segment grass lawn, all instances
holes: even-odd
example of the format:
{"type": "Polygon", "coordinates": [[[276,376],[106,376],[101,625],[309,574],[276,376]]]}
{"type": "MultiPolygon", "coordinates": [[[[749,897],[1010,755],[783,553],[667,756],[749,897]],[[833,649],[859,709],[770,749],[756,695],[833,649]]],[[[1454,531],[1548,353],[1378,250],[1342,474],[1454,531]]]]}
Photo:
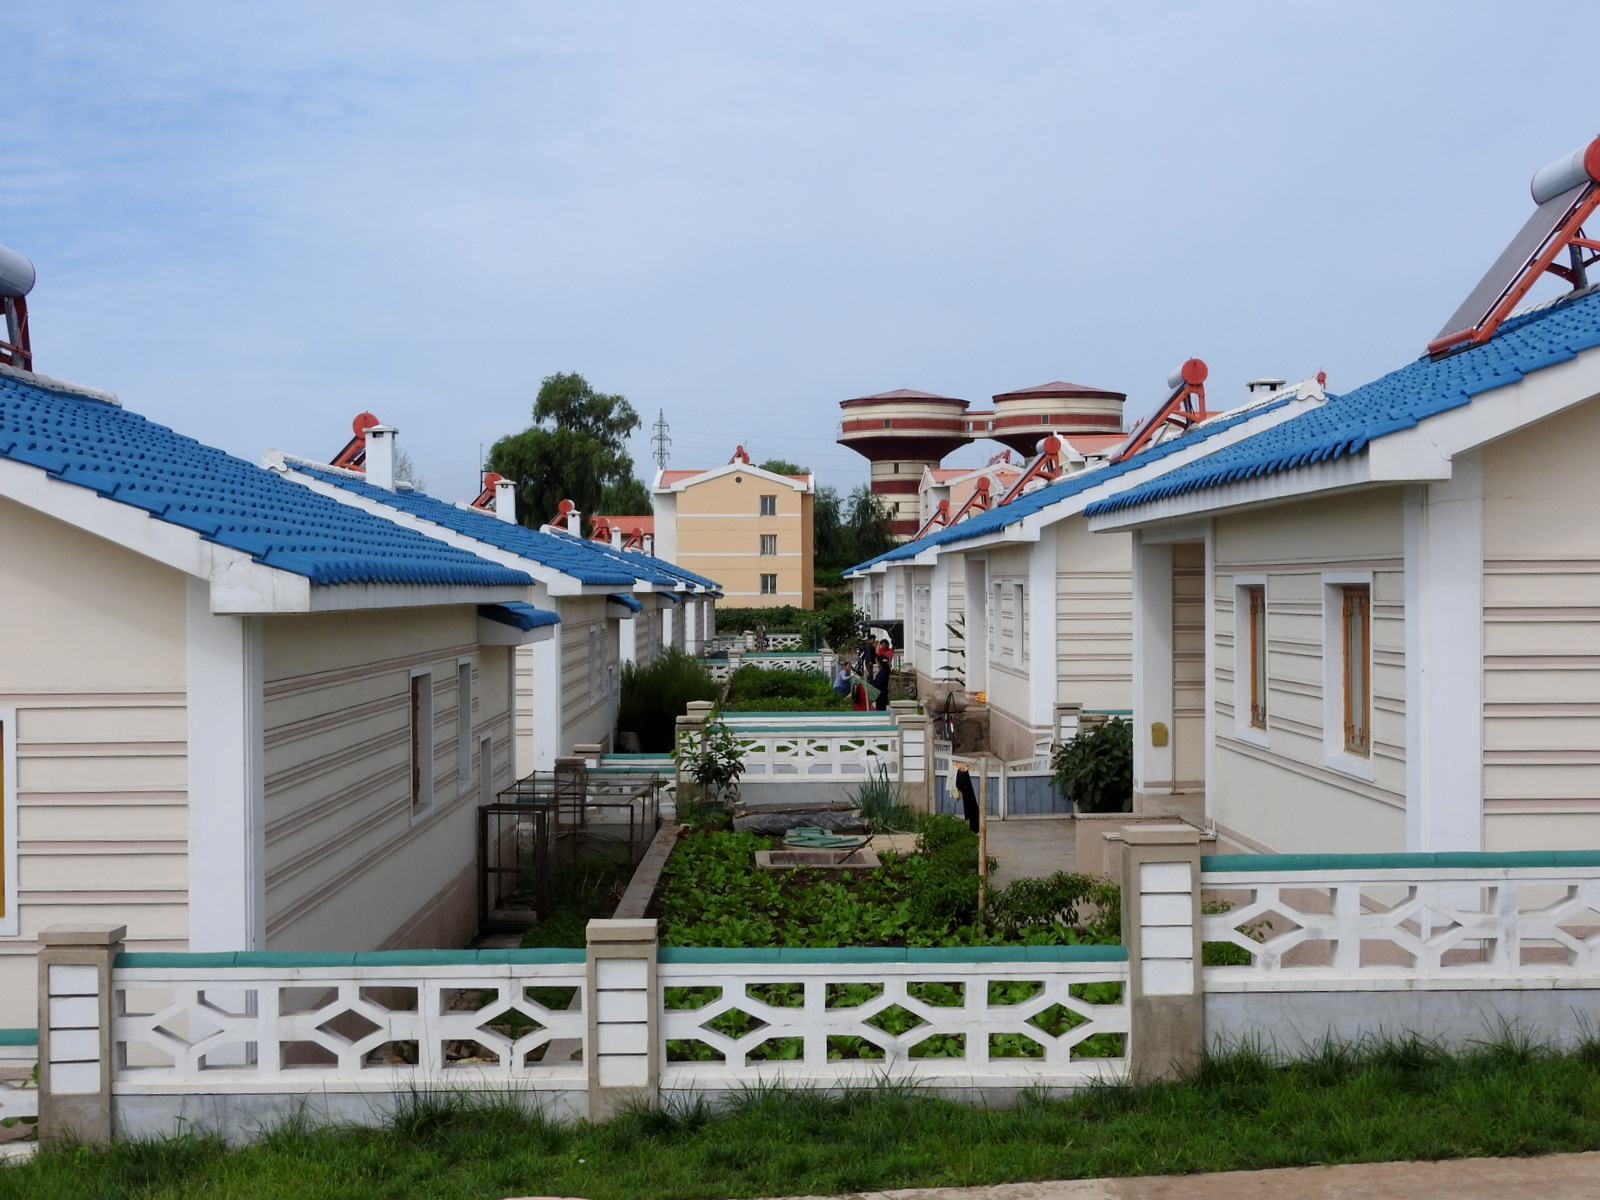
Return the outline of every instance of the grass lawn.
{"type": "Polygon", "coordinates": [[[753,1093],[720,1111],[636,1112],[601,1125],[558,1127],[505,1106],[456,1100],[419,1101],[389,1128],[378,1130],[283,1130],[252,1148],[231,1153],[200,1137],[118,1146],[108,1151],[45,1151],[29,1164],[0,1167],[0,1197],[26,1200],[490,1200],[519,1195],[658,1198],[757,1197],[1062,1178],[1195,1172],[1353,1162],[1532,1154],[1600,1148],[1600,1045],[1563,1056],[1510,1038],[1454,1057],[1419,1041],[1327,1050],[1310,1060],[1281,1067],[1248,1050],[1213,1059],[1188,1083],[1095,1089],[1064,1100],[1034,1100],[1007,1111],[978,1110],[906,1091],[866,1090],[836,1098],[801,1092],[753,1093]]]}

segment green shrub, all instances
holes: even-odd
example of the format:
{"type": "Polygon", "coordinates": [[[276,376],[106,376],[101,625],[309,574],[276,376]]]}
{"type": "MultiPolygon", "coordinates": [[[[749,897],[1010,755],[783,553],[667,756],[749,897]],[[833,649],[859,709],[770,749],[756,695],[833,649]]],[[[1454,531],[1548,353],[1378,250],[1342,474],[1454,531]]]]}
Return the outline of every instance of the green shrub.
{"type": "Polygon", "coordinates": [[[986,900],[986,915],[991,922],[1013,937],[1034,929],[1071,928],[1078,926],[1080,905],[1092,899],[1101,883],[1090,876],[1064,872],[1058,872],[1048,877],[1017,879],[1004,888],[992,890],[986,900]]]}
{"type": "Polygon", "coordinates": [[[642,751],[654,753],[671,752],[674,747],[676,718],[686,712],[689,701],[716,701],[720,690],[705,665],[676,647],[669,647],[645,667],[630,663],[623,664],[617,728],[638,733],[642,751]]]}
{"type": "Polygon", "coordinates": [[[791,633],[800,631],[799,616],[804,614],[804,610],[789,605],[759,608],[745,607],[719,607],[715,610],[716,628],[719,633],[737,634],[763,625],[768,633],[786,632],[791,633]]]}
{"type": "Polygon", "coordinates": [[[734,671],[729,680],[727,706],[728,711],[825,711],[850,708],[850,698],[833,692],[828,678],[819,671],[798,671],[747,664],[734,671]]]}
{"type": "Polygon", "coordinates": [[[1052,758],[1056,788],[1061,795],[1070,797],[1079,811],[1090,813],[1131,812],[1132,788],[1132,725],[1120,718],[1113,718],[1103,724],[1089,728],[1058,748],[1052,758]]]}

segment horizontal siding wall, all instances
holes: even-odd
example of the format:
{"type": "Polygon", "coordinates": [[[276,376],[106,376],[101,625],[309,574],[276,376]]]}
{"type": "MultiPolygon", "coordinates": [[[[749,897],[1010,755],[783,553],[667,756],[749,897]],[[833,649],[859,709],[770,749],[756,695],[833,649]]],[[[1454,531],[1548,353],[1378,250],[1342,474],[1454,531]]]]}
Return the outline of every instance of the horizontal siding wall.
{"type": "Polygon", "coordinates": [[[39,930],[53,924],[90,922],[126,924],[130,943],[142,950],[188,949],[188,835],[185,583],[183,575],[31,510],[0,499],[0,707],[17,710],[17,826],[5,834],[16,847],[19,934],[0,938],[0,1027],[33,1027],[39,930]]]}
{"type": "Polygon", "coordinates": [[[1081,705],[1088,710],[1124,710],[1132,708],[1132,540],[1130,534],[1091,534],[1083,517],[1070,517],[1057,523],[1057,619],[1058,669],[1057,702],[1081,705]]]}
{"type": "Polygon", "coordinates": [[[1485,844],[1490,851],[1535,848],[1600,848],[1600,494],[1594,486],[1596,456],[1600,451],[1600,414],[1593,401],[1484,448],[1484,752],[1485,844]]]}
{"type": "MultiPolygon", "coordinates": [[[[475,864],[475,805],[481,787],[474,762],[458,763],[458,659],[474,656],[471,722],[473,748],[486,732],[494,738],[496,764],[510,761],[509,649],[477,646],[475,610],[454,607],[391,612],[272,618],[265,620],[264,758],[265,770],[267,942],[271,949],[361,949],[385,944],[475,864]],[[432,668],[434,800],[426,815],[414,814],[411,797],[410,696],[412,669],[432,668]]],[[[503,786],[509,782],[509,767],[497,767],[503,786]]]]}
{"type": "MultiPolygon", "coordinates": [[[[610,749],[611,715],[608,688],[608,672],[617,673],[620,664],[616,621],[607,619],[605,597],[565,598],[562,608],[561,651],[561,697],[563,730],[561,752],[566,755],[574,744],[600,744],[610,749]]],[[[673,614],[674,624],[681,626],[681,605],[673,614]]]]}
{"type": "Polygon", "coordinates": [[[1213,658],[1216,752],[1214,809],[1218,822],[1256,848],[1287,852],[1403,850],[1404,843],[1405,769],[1405,671],[1402,495],[1399,489],[1385,489],[1217,518],[1215,525],[1214,644],[1213,658]],[[1324,655],[1335,655],[1335,677],[1342,678],[1342,641],[1325,647],[1325,572],[1372,572],[1371,781],[1328,767],[1324,742],[1324,655]],[[1257,746],[1235,735],[1237,706],[1248,708],[1248,681],[1235,679],[1236,575],[1266,576],[1268,652],[1267,746],[1257,746]]]}

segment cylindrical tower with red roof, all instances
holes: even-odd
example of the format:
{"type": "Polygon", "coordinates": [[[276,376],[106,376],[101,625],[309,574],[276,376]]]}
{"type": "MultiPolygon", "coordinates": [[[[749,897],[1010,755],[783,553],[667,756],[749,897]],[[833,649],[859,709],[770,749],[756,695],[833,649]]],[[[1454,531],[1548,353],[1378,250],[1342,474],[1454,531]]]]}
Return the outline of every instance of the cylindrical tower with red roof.
{"type": "Polygon", "coordinates": [[[1044,436],[1101,435],[1121,435],[1125,394],[1062,381],[1056,381],[1016,391],[994,395],[993,426],[986,436],[1003,443],[1028,458],[1035,454],[1037,444],[1044,436]]]}
{"type": "Polygon", "coordinates": [[[909,389],[901,389],[841,402],[842,416],[838,441],[866,457],[871,464],[871,490],[882,499],[889,511],[891,531],[898,537],[911,537],[918,528],[918,489],[923,470],[973,440],[965,417],[968,401],[909,389]]]}

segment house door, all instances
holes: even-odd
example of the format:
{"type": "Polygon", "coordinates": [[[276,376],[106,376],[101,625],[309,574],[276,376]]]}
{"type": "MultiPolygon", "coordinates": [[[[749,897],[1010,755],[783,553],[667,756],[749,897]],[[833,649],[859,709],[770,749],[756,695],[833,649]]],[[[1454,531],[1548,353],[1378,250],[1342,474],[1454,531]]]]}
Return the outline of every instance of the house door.
{"type": "Polygon", "coordinates": [[[1205,548],[1202,542],[1172,544],[1172,756],[1174,793],[1204,790],[1206,662],[1205,631],[1205,548]]]}

